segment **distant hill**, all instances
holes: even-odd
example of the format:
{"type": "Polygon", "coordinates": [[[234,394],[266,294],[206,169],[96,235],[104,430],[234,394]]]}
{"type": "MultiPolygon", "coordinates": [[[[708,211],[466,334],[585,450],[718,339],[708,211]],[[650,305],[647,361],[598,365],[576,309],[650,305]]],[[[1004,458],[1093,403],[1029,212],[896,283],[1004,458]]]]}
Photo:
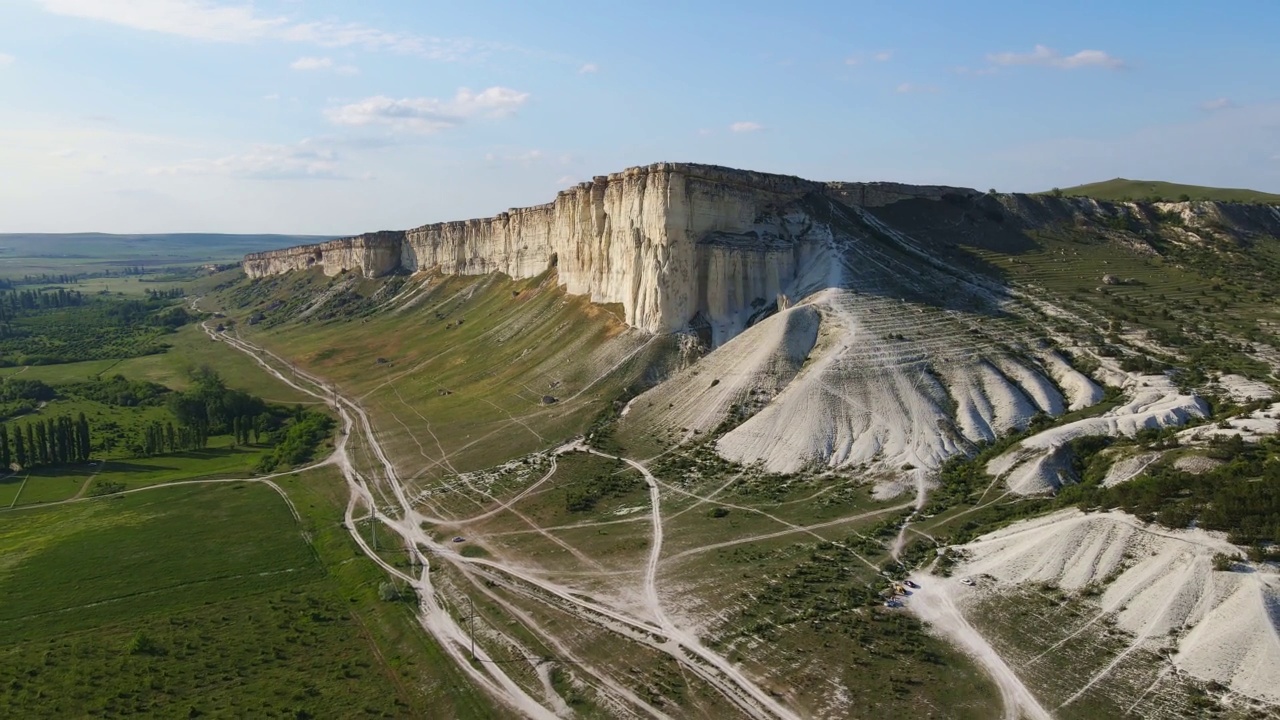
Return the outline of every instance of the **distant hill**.
{"type": "Polygon", "coordinates": [[[118,235],[99,233],[42,234],[36,233],[0,233],[0,277],[15,277],[23,274],[95,272],[106,268],[122,266],[170,267],[239,262],[245,254],[328,240],[332,236],[203,234],[199,233],[118,235]]]}
{"type": "Polygon", "coordinates": [[[1115,178],[1115,179],[1060,189],[1063,194],[1069,196],[1082,196],[1109,201],[1156,199],[1167,201],[1178,201],[1184,199],[1229,202],[1280,204],[1280,195],[1247,189],[1219,188],[1179,184],[1166,182],[1115,178]]]}

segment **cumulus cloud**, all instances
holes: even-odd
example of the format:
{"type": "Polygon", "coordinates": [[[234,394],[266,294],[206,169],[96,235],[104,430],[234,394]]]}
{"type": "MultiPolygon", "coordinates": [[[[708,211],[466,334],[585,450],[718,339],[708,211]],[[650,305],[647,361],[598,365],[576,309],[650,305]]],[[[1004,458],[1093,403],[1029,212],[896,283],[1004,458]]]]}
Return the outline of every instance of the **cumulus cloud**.
{"type": "Polygon", "coordinates": [[[940,90],[935,86],[910,83],[900,83],[895,90],[896,94],[927,94],[936,93],[940,90]]]}
{"type": "Polygon", "coordinates": [[[13,64],[16,59],[13,55],[5,53],[0,53],[0,68],[2,68],[13,64]]]}
{"type": "Polygon", "coordinates": [[[1081,50],[1071,55],[1064,56],[1059,52],[1044,45],[1037,44],[1030,53],[1008,52],[992,53],[987,56],[988,62],[996,66],[1012,66],[1025,65],[1054,67],[1061,69],[1073,69],[1091,67],[1099,67],[1114,70],[1124,68],[1126,63],[1104,51],[1089,49],[1081,50]]]}
{"type": "Polygon", "coordinates": [[[482,54],[488,47],[470,40],[429,37],[385,31],[361,24],[330,21],[303,21],[280,15],[264,15],[248,2],[229,4],[212,0],[38,0],[45,10],[53,14],[109,23],[138,30],[156,32],[212,42],[245,43],[270,40],[313,44],[323,47],[359,47],[370,50],[387,50],[445,61],[460,60],[482,54]]]}
{"type": "Polygon", "coordinates": [[[308,139],[292,145],[259,144],[244,152],[215,158],[196,159],[175,165],[149,168],[148,174],[173,176],[190,175],[208,175],[250,179],[350,179],[339,171],[337,152],[319,141],[308,139]]]}
{"type": "Polygon", "coordinates": [[[383,126],[399,131],[429,134],[453,127],[475,118],[498,118],[511,115],[529,99],[529,93],[496,86],[477,93],[465,88],[460,88],[452,99],[420,98],[395,99],[383,96],[370,97],[357,102],[328,109],[324,114],[334,124],[348,126],[383,126]]]}
{"type": "Polygon", "coordinates": [[[1235,107],[1235,104],[1229,99],[1225,97],[1222,97],[1204,102],[1199,107],[1206,112],[1212,112],[1235,107]]]}
{"type": "Polygon", "coordinates": [[[759,123],[751,121],[740,121],[730,124],[729,129],[731,132],[740,133],[747,133],[760,131],[764,129],[764,126],[759,123]]]}
{"type": "Polygon", "coordinates": [[[597,73],[599,69],[598,65],[594,63],[586,63],[579,68],[578,73],[581,74],[590,74],[597,73]]]}

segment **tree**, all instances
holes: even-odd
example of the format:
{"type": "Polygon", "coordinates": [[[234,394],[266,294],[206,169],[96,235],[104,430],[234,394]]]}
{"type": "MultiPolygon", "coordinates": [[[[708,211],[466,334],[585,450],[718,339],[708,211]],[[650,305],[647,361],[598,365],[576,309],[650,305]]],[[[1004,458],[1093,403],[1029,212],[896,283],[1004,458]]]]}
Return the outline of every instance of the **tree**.
{"type": "Polygon", "coordinates": [[[12,462],[11,452],[8,432],[4,425],[0,422],[0,469],[9,470],[12,462]]]}
{"type": "Polygon", "coordinates": [[[15,447],[15,459],[19,467],[25,467],[28,462],[26,445],[21,427],[14,425],[12,430],[15,447]]]}
{"type": "Polygon", "coordinates": [[[1063,192],[1059,187],[1055,187],[1051,189],[1050,194],[1054,197],[1059,198],[1063,197],[1063,192]]]}
{"type": "Polygon", "coordinates": [[[28,432],[30,433],[28,437],[29,444],[34,448],[32,455],[33,464],[49,464],[48,437],[43,422],[37,421],[34,424],[34,430],[32,425],[28,425],[28,432]]]}
{"type": "Polygon", "coordinates": [[[87,461],[91,453],[91,447],[89,423],[84,413],[80,412],[78,419],[78,442],[82,461],[87,461]]]}

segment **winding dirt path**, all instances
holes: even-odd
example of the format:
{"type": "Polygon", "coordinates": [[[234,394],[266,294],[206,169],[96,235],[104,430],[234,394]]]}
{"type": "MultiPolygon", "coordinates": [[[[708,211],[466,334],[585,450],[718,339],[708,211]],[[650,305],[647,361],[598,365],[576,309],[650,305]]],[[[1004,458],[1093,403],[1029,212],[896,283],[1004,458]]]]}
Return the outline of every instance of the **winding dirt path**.
{"type": "MultiPolygon", "coordinates": [[[[342,419],[343,431],[331,459],[342,471],[351,493],[344,516],[346,527],[362,552],[393,577],[413,587],[419,599],[419,622],[475,684],[527,717],[552,718],[557,716],[504,671],[503,666],[488,655],[482,645],[476,645],[474,661],[468,654],[468,637],[429,575],[431,559],[449,562],[470,579],[467,566],[483,566],[515,578],[580,611],[583,617],[609,630],[631,629],[622,633],[665,653],[720,692],[748,716],[762,720],[798,718],[726,660],[702,646],[695,635],[678,627],[663,611],[657,587],[657,559],[661,554],[662,532],[659,483],[641,462],[619,457],[642,473],[649,484],[653,514],[654,543],[645,577],[649,608],[659,623],[656,627],[584,598],[571,590],[495,561],[462,557],[454,549],[438,544],[423,528],[423,524],[457,524],[456,520],[424,516],[408,498],[395,467],[383,449],[364,409],[355,401],[340,394],[325,381],[298,368],[277,355],[240,338],[214,331],[205,325],[206,334],[250,356],[268,372],[295,389],[327,402],[342,419]],[[366,507],[374,519],[399,536],[419,572],[416,577],[391,565],[371,548],[357,529],[357,511],[366,507]],[[376,467],[367,477],[349,460],[346,446],[353,434],[358,434],[363,446],[373,455],[376,467]],[[379,510],[373,488],[391,491],[397,518],[379,510]]],[[[609,688],[613,685],[606,673],[587,665],[575,666],[609,688]]],[[[532,488],[490,512],[501,512],[528,493],[532,488]]],[[[632,704],[634,709],[653,716],[652,707],[632,704]]],[[[554,634],[536,633],[554,646],[554,634]]],[[[534,487],[551,477],[549,472],[534,487]]]]}
{"type": "Polygon", "coordinates": [[[911,579],[920,586],[907,600],[906,605],[912,612],[941,632],[980,664],[998,687],[1004,706],[1003,720],[1018,720],[1025,717],[1035,720],[1052,720],[1052,716],[1040,703],[1013,670],[979,632],[966,620],[953,601],[955,579],[916,574],[911,579]]]}

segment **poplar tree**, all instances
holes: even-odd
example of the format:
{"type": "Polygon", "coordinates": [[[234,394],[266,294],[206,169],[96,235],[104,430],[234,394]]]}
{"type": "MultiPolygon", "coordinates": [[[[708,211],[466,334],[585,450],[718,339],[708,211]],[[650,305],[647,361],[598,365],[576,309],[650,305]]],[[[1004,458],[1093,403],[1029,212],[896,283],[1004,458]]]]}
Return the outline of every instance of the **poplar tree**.
{"type": "Polygon", "coordinates": [[[15,425],[12,430],[15,447],[15,457],[17,464],[21,467],[25,467],[28,462],[27,452],[26,449],[27,445],[24,441],[24,435],[20,426],[15,425]]]}

